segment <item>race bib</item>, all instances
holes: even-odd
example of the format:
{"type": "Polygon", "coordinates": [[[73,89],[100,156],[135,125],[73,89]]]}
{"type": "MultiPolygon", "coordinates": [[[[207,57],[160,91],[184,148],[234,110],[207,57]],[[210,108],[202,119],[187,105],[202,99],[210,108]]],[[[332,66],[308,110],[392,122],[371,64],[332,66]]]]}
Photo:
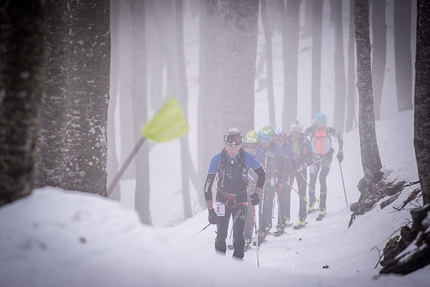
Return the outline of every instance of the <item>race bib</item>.
{"type": "Polygon", "coordinates": [[[217,215],[220,216],[225,216],[225,205],[219,202],[215,202],[214,205],[214,209],[217,215]]]}

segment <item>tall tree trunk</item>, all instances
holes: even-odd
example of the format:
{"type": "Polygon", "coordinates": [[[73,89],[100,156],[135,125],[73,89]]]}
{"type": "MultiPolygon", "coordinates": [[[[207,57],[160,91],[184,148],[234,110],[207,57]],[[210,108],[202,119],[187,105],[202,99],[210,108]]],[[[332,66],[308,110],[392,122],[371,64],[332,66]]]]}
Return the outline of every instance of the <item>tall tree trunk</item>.
{"type": "Polygon", "coordinates": [[[274,94],[273,81],[273,69],[272,46],[272,31],[269,25],[267,17],[267,6],[268,4],[266,0],[261,0],[261,18],[263,26],[265,39],[265,46],[267,63],[266,67],[267,71],[267,93],[269,105],[269,122],[272,127],[275,128],[276,122],[276,114],[274,94]]]}
{"type": "MultiPolygon", "coordinates": [[[[132,55],[133,63],[132,67],[133,75],[132,86],[133,112],[134,142],[137,143],[141,138],[141,134],[137,132],[147,120],[146,72],[145,49],[145,2],[138,0],[131,0],[132,30],[132,36],[133,40],[132,49],[132,55]]],[[[146,141],[136,156],[135,160],[136,172],[135,199],[135,208],[139,215],[143,224],[152,225],[150,209],[150,183],[149,160],[149,155],[148,142],[146,141]]]]}
{"type": "Polygon", "coordinates": [[[32,193],[34,181],[36,156],[36,150],[39,134],[44,82],[44,50],[45,10],[44,1],[15,1],[4,0],[0,6],[0,93],[1,97],[0,106],[0,206],[4,205],[32,193]]]}
{"type": "Polygon", "coordinates": [[[411,38],[411,29],[412,1],[394,0],[394,41],[395,63],[395,72],[398,108],[399,112],[412,109],[413,108],[412,101],[412,78],[413,74],[412,67],[411,38]]]}
{"type": "Polygon", "coordinates": [[[430,125],[428,124],[430,121],[430,2],[425,0],[417,0],[418,13],[417,18],[417,34],[416,57],[415,97],[414,130],[414,144],[419,176],[423,198],[423,205],[430,203],[430,125]]]}
{"type": "Polygon", "coordinates": [[[381,111],[381,104],[384,81],[385,75],[386,63],[387,43],[385,13],[385,8],[386,4],[385,1],[375,0],[371,0],[372,8],[372,17],[373,45],[372,70],[373,90],[374,100],[375,120],[379,120],[381,111]]]}
{"type": "Polygon", "coordinates": [[[333,122],[333,126],[339,131],[343,133],[344,131],[346,100],[345,62],[344,57],[343,30],[342,4],[343,0],[331,0],[331,7],[334,18],[335,26],[334,60],[335,80],[335,104],[333,122]]]}
{"type": "Polygon", "coordinates": [[[302,39],[313,36],[312,35],[313,17],[313,8],[314,0],[307,0],[302,2],[304,6],[304,11],[305,11],[304,15],[305,15],[303,32],[301,37],[302,39]]]}
{"type": "Polygon", "coordinates": [[[300,1],[292,0],[287,0],[286,11],[286,20],[284,30],[286,36],[283,40],[284,74],[284,100],[283,107],[282,124],[284,127],[288,127],[292,121],[297,119],[298,99],[298,60],[299,56],[298,53],[300,34],[300,1]]]}
{"type": "Polygon", "coordinates": [[[66,122],[65,115],[67,108],[66,104],[69,90],[70,79],[69,74],[69,52],[67,0],[48,0],[46,3],[46,31],[45,45],[46,49],[45,58],[45,95],[43,103],[43,109],[41,117],[41,126],[37,157],[35,184],[36,187],[50,186],[58,187],[62,186],[64,171],[64,153],[66,130],[66,122]]]}
{"type": "Polygon", "coordinates": [[[231,127],[237,127],[244,132],[254,128],[254,91],[255,67],[257,48],[258,21],[259,1],[257,0],[239,1],[231,0],[228,2],[227,13],[223,15],[226,31],[224,41],[226,48],[224,51],[225,65],[225,69],[223,72],[222,84],[224,88],[222,102],[223,100],[223,110],[224,131],[231,127]]]}
{"type": "Polygon", "coordinates": [[[323,4],[323,0],[314,0],[313,7],[313,18],[312,41],[312,87],[311,91],[312,107],[312,119],[317,113],[321,112],[321,62],[322,40],[322,22],[323,4]]]}
{"type": "MultiPolygon", "coordinates": [[[[177,47],[178,71],[179,93],[179,98],[184,113],[184,117],[187,118],[188,114],[188,96],[187,79],[185,59],[183,28],[184,30],[183,15],[183,0],[176,0],[176,27],[177,47]]],[[[191,205],[190,186],[190,174],[191,156],[189,150],[189,146],[188,135],[180,138],[181,154],[181,164],[182,186],[183,203],[184,213],[184,218],[187,219],[193,216],[191,205]]]]}
{"type": "Polygon", "coordinates": [[[368,0],[355,0],[354,6],[355,22],[355,33],[357,49],[357,84],[359,95],[359,127],[361,154],[364,178],[370,181],[374,184],[381,180],[383,174],[380,170],[382,167],[377,142],[373,106],[371,67],[369,27],[369,9],[368,0]]]}
{"type": "Polygon", "coordinates": [[[354,33],[355,29],[354,18],[354,0],[350,0],[349,27],[348,53],[348,57],[347,88],[347,110],[345,128],[346,132],[350,131],[355,127],[354,122],[355,118],[356,100],[356,94],[355,65],[355,37],[354,33]]]}
{"type": "MultiPolygon", "coordinates": [[[[203,183],[205,179],[205,171],[207,171],[211,157],[217,152],[221,150],[223,136],[226,130],[220,111],[222,111],[224,105],[222,95],[224,94],[223,77],[225,70],[225,61],[224,57],[225,41],[225,27],[223,15],[227,0],[222,0],[219,4],[214,1],[207,0],[202,2],[201,25],[200,39],[201,45],[200,69],[199,108],[199,128],[200,134],[199,142],[204,144],[199,147],[203,150],[199,155],[201,159],[199,170],[202,170],[201,186],[203,189],[203,183]]],[[[204,192],[199,192],[202,196],[204,192]]]]}
{"type": "Polygon", "coordinates": [[[94,193],[106,196],[107,176],[106,166],[107,162],[107,116],[109,97],[110,47],[109,20],[109,0],[85,1],[72,0],[70,4],[69,15],[71,15],[73,24],[70,30],[71,43],[73,43],[71,57],[71,66],[72,84],[71,93],[69,97],[68,132],[66,151],[66,178],[64,182],[64,189],[94,193]]]}
{"type": "MultiPolygon", "coordinates": [[[[116,116],[115,113],[117,105],[119,82],[119,65],[121,56],[120,49],[120,2],[115,0],[110,0],[110,19],[111,41],[111,57],[110,80],[110,97],[108,111],[108,157],[107,168],[108,186],[120,169],[116,150],[116,132],[115,120],[116,116]]],[[[120,201],[121,197],[121,191],[120,186],[118,183],[112,192],[111,198],[120,201]]]]}

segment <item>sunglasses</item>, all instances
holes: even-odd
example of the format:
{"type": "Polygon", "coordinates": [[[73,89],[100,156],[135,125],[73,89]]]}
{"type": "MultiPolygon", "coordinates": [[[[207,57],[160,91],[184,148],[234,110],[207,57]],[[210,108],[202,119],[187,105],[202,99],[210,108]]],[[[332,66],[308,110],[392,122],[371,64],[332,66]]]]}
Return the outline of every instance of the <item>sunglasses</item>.
{"type": "Polygon", "coordinates": [[[244,148],[247,149],[253,149],[257,148],[258,144],[259,143],[244,143],[244,148]]]}
{"type": "Polygon", "coordinates": [[[259,138],[260,142],[264,143],[268,143],[272,141],[272,137],[267,135],[259,135],[259,138]]]}
{"type": "Polygon", "coordinates": [[[229,134],[224,136],[224,142],[229,143],[227,144],[231,144],[240,145],[242,142],[242,136],[238,134],[229,134]]]}

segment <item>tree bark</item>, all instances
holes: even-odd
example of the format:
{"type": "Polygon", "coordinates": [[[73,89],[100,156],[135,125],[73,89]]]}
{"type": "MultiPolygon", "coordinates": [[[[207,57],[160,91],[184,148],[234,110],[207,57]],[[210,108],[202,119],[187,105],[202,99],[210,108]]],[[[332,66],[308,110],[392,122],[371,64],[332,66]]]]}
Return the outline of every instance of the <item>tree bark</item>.
{"type": "Polygon", "coordinates": [[[45,30],[45,1],[12,1],[4,0],[0,6],[0,150],[0,206],[4,205],[30,194],[33,188],[35,172],[36,150],[39,134],[44,82],[44,43],[43,39],[45,30]]]}
{"type": "Polygon", "coordinates": [[[345,70],[344,48],[343,39],[343,29],[342,4],[343,0],[331,0],[331,7],[334,19],[335,25],[334,61],[335,83],[335,103],[333,121],[333,127],[342,133],[344,132],[345,128],[346,89],[345,70]]]}
{"type": "Polygon", "coordinates": [[[109,0],[85,1],[72,0],[70,4],[69,13],[72,25],[70,31],[71,43],[71,77],[72,81],[69,98],[69,111],[67,115],[68,121],[67,130],[68,134],[66,148],[66,153],[64,189],[94,193],[106,196],[107,176],[106,166],[107,162],[107,115],[109,99],[110,46],[109,19],[109,0]]]}
{"type": "Polygon", "coordinates": [[[423,198],[424,205],[430,203],[430,125],[427,123],[430,123],[430,2],[423,0],[418,0],[417,5],[418,9],[417,30],[416,61],[415,94],[414,129],[414,144],[419,176],[423,198]]]}
{"type": "Polygon", "coordinates": [[[298,53],[300,34],[300,1],[292,0],[287,0],[286,11],[286,17],[284,30],[285,36],[283,39],[284,74],[284,97],[282,121],[282,125],[286,127],[290,126],[291,122],[297,119],[298,99],[298,90],[297,88],[298,84],[297,80],[298,68],[298,53]]]}
{"type": "Polygon", "coordinates": [[[385,8],[386,4],[385,1],[371,0],[372,10],[372,19],[373,43],[372,72],[372,76],[374,91],[374,101],[375,121],[380,119],[382,97],[386,66],[387,41],[386,37],[387,32],[385,12],[385,8]]]}
{"type": "Polygon", "coordinates": [[[412,78],[413,74],[412,67],[411,38],[411,29],[412,1],[394,0],[394,41],[395,63],[395,72],[398,108],[399,112],[413,109],[412,98],[412,78]]]}
{"type": "Polygon", "coordinates": [[[41,127],[38,148],[36,168],[35,187],[42,187],[46,186],[61,187],[63,182],[64,170],[64,160],[66,128],[66,121],[65,114],[67,110],[67,99],[69,91],[70,80],[69,73],[69,50],[67,1],[63,0],[46,1],[45,64],[45,95],[43,103],[43,109],[41,117],[41,127]]]}
{"type": "Polygon", "coordinates": [[[355,0],[354,5],[355,27],[355,32],[357,51],[357,84],[359,96],[359,129],[361,154],[363,170],[365,178],[369,177],[373,185],[382,179],[382,173],[380,170],[382,167],[377,142],[373,106],[371,67],[370,48],[369,25],[369,9],[368,0],[355,0]]]}
{"type": "Polygon", "coordinates": [[[354,0],[350,0],[349,27],[348,53],[348,57],[347,86],[347,110],[345,128],[346,132],[350,131],[357,125],[355,116],[356,104],[356,98],[355,63],[355,37],[354,33],[355,29],[354,18],[354,0]],[[353,124],[355,120],[355,125],[353,124]]]}
{"type": "Polygon", "coordinates": [[[313,7],[313,18],[312,41],[312,87],[311,91],[312,107],[312,115],[310,120],[312,120],[315,115],[321,111],[321,62],[322,40],[322,24],[323,0],[314,0],[313,7]]]}

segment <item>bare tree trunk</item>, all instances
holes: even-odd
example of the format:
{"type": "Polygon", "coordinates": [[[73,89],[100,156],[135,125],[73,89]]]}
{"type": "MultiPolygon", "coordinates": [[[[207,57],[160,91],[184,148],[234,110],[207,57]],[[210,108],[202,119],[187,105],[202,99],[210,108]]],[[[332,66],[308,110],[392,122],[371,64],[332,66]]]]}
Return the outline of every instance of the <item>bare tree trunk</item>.
{"type": "MultiPolygon", "coordinates": [[[[187,78],[185,62],[184,42],[183,31],[183,0],[176,0],[176,27],[177,47],[178,71],[178,81],[180,86],[179,89],[179,98],[184,113],[184,117],[187,118],[188,114],[188,97],[187,78]]],[[[191,206],[190,185],[190,171],[191,156],[189,150],[189,146],[188,135],[180,138],[181,152],[181,164],[182,186],[184,217],[186,219],[191,218],[193,214],[191,206]]]]}
{"type": "Polygon", "coordinates": [[[272,45],[272,31],[269,25],[267,17],[267,6],[268,4],[266,0],[261,0],[261,18],[263,26],[265,39],[265,47],[267,63],[266,67],[267,71],[267,90],[269,106],[269,122],[271,127],[275,128],[276,122],[276,115],[274,94],[273,81],[273,68],[272,45]]]}
{"type": "Polygon", "coordinates": [[[395,71],[398,108],[399,112],[407,110],[413,109],[412,98],[413,89],[412,82],[412,78],[413,74],[412,67],[411,38],[411,29],[412,1],[394,0],[394,41],[395,63],[395,71]]]}
{"type": "Polygon", "coordinates": [[[342,133],[344,132],[345,122],[346,95],[345,66],[344,54],[343,33],[343,29],[342,4],[343,0],[331,0],[331,7],[334,18],[335,24],[334,64],[335,76],[335,104],[333,121],[333,125],[336,129],[342,133]]]}
{"type": "Polygon", "coordinates": [[[356,96],[355,65],[355,37],[354,33],[355,29],[354,18],[354,0],[350,0],[349,38],[348,43],[348,57],[347,88],[347,110],[345,128],[346,132],[350,131],[355,127],[354,122],[355,118],[356,96]]]}
{"type": "Polygon", "coordinates": [[[369,9],[368,0],[355,0],[354,8],[355,20],[355,33],[357,49],[357,75],[358,77],[357,84],[359,95],[359,127],[361,154],[364,178],[374,184],[380,181],[383,173],[379,170],[382,168],[376,136],[373,106],[370,48],[369,25],[369,9]]]}
{"type": "MultiPolygon", "coordinates": [[[[131,0],[132,30],[133,39],[132,50],[132,54],[133,64],[132,68],[133,74],[132,89],[133,109],[133,124],[135,132],[139,130],[147,120],[147,107],[146,86],[145,35],[145,2],[138,0],[131,0]]],[[[135,200],[135,208],[143,224],[152,225],[150,209],[150,185],[149,156],[148,143],[147,140],[137,154],[135,159],[136,173],[135,200]]],[[[141,137],[141,133],[134,132],[134,142],[137,143],[141,137]]]]}
{"type": "Polygon", "coordinates": [[[304,4],[305,16],[303,32],[301,37],[302,39],[313,36],[312,35],[313,19],[313,6],[314,0],[307,0],[301,2],[304,4]]]}
{"type": "Polygon", "coordinates": [[[72,17],[70,35],[72,41],[71,66],[72,84],[69,100],[68,126],[67,127],[68,135],[66,149],[66,178],[63,182],[65,189],[94,193],[106,196],[107,174],[106,168],[107,160],[107,116],[109,97],[110,45],[109,20],[109,0],[99,0],[91,2],[72,0],[70,4],[69,13],[72,17]]]}
{"type": "Polygon", "coordinates": [[[311,91],[312,107],[312,119],[315,115],[321,111],[321,62],[322,40],[322,22],[323,4],[323,0],[314,0],[313,7],[313,18],[312,41],[312,87],[311,91]]]}
{"type": "Polygon", "coordinates": [[[284,127],[288,127],[292,121],[297,119],[298,99],[298,75],[298,53],[300,34],[300,1],[292,0],[287,0],[286,11],[286,18],[284,30],[286,37],[283,37],[284,76],[284,100],[283,107],[282,124],[284,127]]]}
{"type": "Polygon", "coordinates": [[[33,188],[35,171],[36,153],[36,147],[38,142],[44,83],[44,43],[43,39],[45,30],[45,1],[12,1],[4,0],[0,6],[0,93],[1,97],[0,106],[0,206],[6,204],[30,194],[33,188]]]}
{"type": "Polygon", "coordinates": [[[380,120],[381,105],[382,95],[385,75],[386,65],[387,41],[386,32],[385,9],[386,4],[385,1],[373,0],[371,1],[372,7],[372,16],[373,46],[372,69],[372,73],[374,101],[375,120],[380,120]]]}
{"type": "Polygon", "coordinates": [[[67,1],[63,0],[57,1],[57,0],[46,1],[46,38],[45,43],[46,47],[45,62],[45,95],[43,103],[43,109],[41,117],[41,132],[39,140],[36,167],[35,187],[51,186],[58,187],[62,186],[64,171],[64,156],[66,129],[66,120],[65,115],[67,108],[67,98],[69,90],[70,81],[69,72],[69,55],[68,24],[67,1]]]}
{"type": "Polygon", "coordinates": [[[223,111],[224,131],[231,127],[239,127],[243,132],[254,128],[254,91],[255,67],[257,48],[258,21],[259,1],[257,0],[240,1],[230,0],[227,7],[228,11],[223,15],[226,28],[224,42],[227,48],[224,50],[225,66],[223,73],[222,84],[224,88],[222,102],[223,100],[223,111]]]}
{"type": "MultiPolygon", "coordinates": [[[[115,112],[117,105],[119,81],[119,65],[121,56],[120,51],[120,15],[120,2],[115,0],[110,0],[110,19],[111,41],[111,59],[110,82],[110,98],[108,110],[108,157],[107,168],[108,186],[120,169],[116,151],[116,139],[115,112]]],[[[121,191],[120,186],[118,183],[112,192],[111,198],[120,201],[121,197],[121,191]]]]}
{"type": "Polygon", "coordinates": [[[430,203],[430,125],[428,124],[430,121],[430,2],[423,0],[418,0],[417,5],[418,9],[417,30],[416,61],[415,94],[414,131],[414,144],[419,176],[423,198],[423,205],[430,203]]]}

